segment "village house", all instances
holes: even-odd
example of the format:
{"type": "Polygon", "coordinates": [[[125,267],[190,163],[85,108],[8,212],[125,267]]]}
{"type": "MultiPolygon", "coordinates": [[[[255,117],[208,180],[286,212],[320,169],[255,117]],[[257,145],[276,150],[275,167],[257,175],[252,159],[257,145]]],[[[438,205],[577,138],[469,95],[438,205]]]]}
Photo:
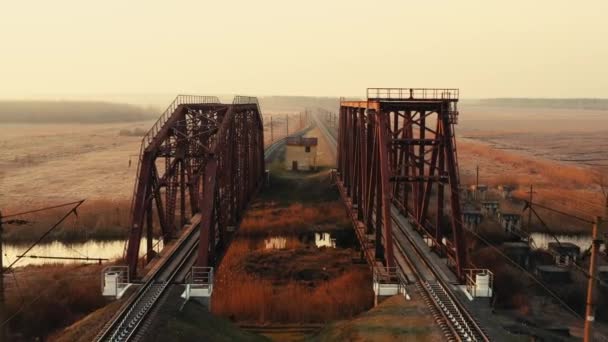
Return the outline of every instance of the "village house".
{"type": "Polygon", "coordinates": [[[317,156],[317,138],[315,137],[310,138],[298,137],[288,137],[286,142],[285,161],[285,167],[287,170],[298,171],[316,170],[317,156]]]}

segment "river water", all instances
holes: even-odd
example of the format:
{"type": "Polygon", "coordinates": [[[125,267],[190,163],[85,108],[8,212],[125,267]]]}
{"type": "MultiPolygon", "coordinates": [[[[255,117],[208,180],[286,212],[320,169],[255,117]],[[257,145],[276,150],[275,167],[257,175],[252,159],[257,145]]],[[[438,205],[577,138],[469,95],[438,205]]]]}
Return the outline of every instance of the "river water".
{"type": "MultiPolygon", "coordinates": [[[[125,240],[114,240],[112,241],[92,241],[68,244],[56,241],[54,242],[41,244],[33,248],[28,254],[32,256],[86,257],[95,258],[115,259],[122,258],[125,245],[125,240]]],[[[5,266],[10,265],[14,260],[26,250],[29,245],[19,245],[5,244],[3,247],[3,261],[5,266]]],[[[36,265],[58,263],[82,263],[87,261],[77,260],[58,260],[26,257],[21,259],[15,266],[36,265]]],[[[557,235],[560,242],[570,242],[580,247],[581,251],[587,249],[591,243],[591,237],[588,235],[557,235]]],[[[324,233],[317,233],[316,236],[311,234],[317,247],[327,246],[328,247],[335,247],[335,238],[334,234],[324,233]]],[[[550,235],[541,233],[532,233],[531,237],[534,243],[533,248],[546,249],[549,242],[555,242],[554,238],[550,235]]],[[[279,249],[284,248],[287,240],[285,236],[269,237],[265,242],[266,249],[279,249]]],[[[145,254],[145,240],[142,238],[140,255],[145,254]]],[[[162,242],[155,249],[162,248],[162,242]]],[[[338,245],[340,245],[341,239],[338,237],[338,245]]]]}
{"type": "MultiPolygon", "coordinates": [[[[102,258],[111,260],[115,259],[122,258],[125,245],[125,240],[113,240],[111,241],[91,241],[69,244],[55,241],[53,242],[40,244],[34,247],[27,255],[32,256],[76,257],[81,258],[102,258]]],[[[5,244],[3,247],[3,260],[4,266],[7,266],[17,259],[17,256],[22,254],[29,246],[28,244],[19,245],[5,244]]],[[[61,260],[23,257],[14,267],[19,267],[29,265],[33,265],[65,263],[70,263],[97,262],[95,261],[71,260],[61,260]]],[[[142,239],[141,244],[140,255],[144,255],[146,242],[142,239]]],[[[162,249],[162,242],[155,247],[155,250],[162,249]]],[[[155,246],[157,241],[155,240],[155,246]]]]}
{"type": "MultiPolygon", "coordinates": [[[[559,241],[561,243],[567,242],[572,243],[580,247],[581,251],[585,250],[589,248],[592,240],[590,235],[556,235],[556,237],[559,241]]],[[[534,243],[532,247],[542,249],[547,249],[549,243],[556,242],[552,235],[547,234],[543,233],[532,233],[531,237],[534,243]]]]}

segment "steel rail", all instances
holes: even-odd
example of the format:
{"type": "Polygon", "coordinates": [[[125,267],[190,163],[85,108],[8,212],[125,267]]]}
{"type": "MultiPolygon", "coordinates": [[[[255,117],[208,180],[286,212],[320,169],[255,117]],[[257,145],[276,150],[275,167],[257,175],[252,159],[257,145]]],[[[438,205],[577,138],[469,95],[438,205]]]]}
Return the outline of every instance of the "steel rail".
{"type": "Polygon", "coordinates": [[[156,306],[166,293],[175,277],[190,261],[192,255],[196,253],[200,231],[197,229],[192,229],[187,236],[166,260],[130,299],[96,337],[94,341],[128,341],[132,339],[140,326],[149,318],[149,314],[156,306]],[[160,282],[157,280],[165,278],[160,282]],[[155,285],[161,285],[156,288],[155,285]]]}
{"type": "MultiPolygon", "coordinates": [[[[421,286],[419,287],[433,303],[434,307],[441,315],[447,324],[453,337],[461,341],[490,341],[489,338],[470,313],[455,295],[449,285],[438,273],[435,268],[416,244],[411,236],[399,221],[399,218],[408,219],[397,212],[396,207],[392,206],[391,211],[391,218],[396,225],[392,231],[401,233],[406,239],[419,260],[422,262],[426,269],[432,273],[432,279],[427,279],[423,272],[410,254],[406,252],[400,241],[394,240],[393,248],[398,250],[400,255],[408,265],[407,266],[414,274],[421,286]],[[458,315],[462,316],[462,320],[468,325],[471,332],[478,336],[467,336],[461,333],[461,327],[455,325],[454,319],[449,317],[450,313],[453,316],[458,315]],[[440,298],[441,293],[437,294],[433,288],[432,282],[436,282],[440,287],[436,291],[443,291],[447,297],[447,301],[452,303],[446,303],[446,298],[440,298]],[[455,310],[445,310],[450,304],[454,304],[455,310]]],[[[333,147],[332,151],[337,150],[337,143],[335,138],[319,118],[313,114],[313,119],[322,132],[329,143],[333,147]]],[[[404,268],[399,261],[398,266],[403,272],[404,268]]]]}
{"type": "MultiPolygon", "coordinates": [[[[473,335],[471,341],[491,341],[486,334],[474,318],[455,295],[452,290],[450,285],[443,278],[414,241],[411,235],[397,218],[403,215],[392,213],[393,221],[396,225],[395,230],[402,233],[407,240],[409,246],[416,255],[416,259],[422,262],[426,269],[432,273],[431,277],[424,276],[423,273],[419,267],[420,263],[413,262],[412,258],[406,251],[405,245],[396,244],[406,259],[408,259],[410,264],[415,265],[413,270],[426,293],[434,302],[450,326],[450,328],[461,340],[465,341],[469,340],[467,335],[473,335]],[[458,319],[458,315],[464,323],[465,327],[454,326],[458,319]],[[453,304],[455,309],[448,309],[449,304],[453,304]],[[444,293],[448,298],[439,298],[444,293]],[[433,289],[435,283],[441,287],[433,289]],[[470,332],[466,332],[467,328],[470,332]]],[[[393,206],[393,211],[397,210],[393,206]]],[[[459,326],[462,323],[458,322],[459,326]]]]}
{"type": "MultiPolygon", "coordinates": [[[[149,315],[162,300],[175,276],[183,271],[185,265],[190,263],[191,257],[197,249],[199,241],[198,237],[200,233],[195,227],[189,234],[172,253],[167,259],[129,300],[114,317],[111,321],[106,324],[100,333],[96,336],[95,341],[128,341],[135,337],[138,330],[150,316],[149,315]],[[169,275],[165,281],[160,284],[156,281],[169,271],[169,275]],[[168,268],[178,259],[178,265],[171,268],[168,268]],[[154,290],[154,285],[161,285],[157,291],[154,290]],[[143,304],[139,311],[135,312],[139,304],[143,304]],[[184,253],[183,248],[191,244],[184,253]],[[129,317],[135,318],[135,320],[129,320],[129,317]],[[125,324],[124,329],[120,328],[125,324]]],[[[265,158],[269,158],[280,147],[286,142],[287,136],[274,142],[264,149],[265,158]]],[[[305,128],[290,135],[301,135],[313,126],[310,125],[305,128]]]]}

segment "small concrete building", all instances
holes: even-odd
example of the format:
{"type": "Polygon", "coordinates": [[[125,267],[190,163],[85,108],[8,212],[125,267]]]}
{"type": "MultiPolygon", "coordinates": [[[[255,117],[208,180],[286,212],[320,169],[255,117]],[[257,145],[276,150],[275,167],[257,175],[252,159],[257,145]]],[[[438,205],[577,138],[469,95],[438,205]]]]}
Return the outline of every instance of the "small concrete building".
{"type": "Polygon", "coordinates": [[[520,214],[513,213],[499,212],[498,214],[498,218],[501,225],[504,229],[506,233],[511,233],[515,231],[520,231],[522,222],[520,214]]]}
{"type": "Polygon", "coordinates": [[[499,185],[498,188],[498,190],[502,198],[507,199],[513,198],[512,197],[512,193],[516,188],[516,186],[512,185],[499,185]]]}
{"type": "Polygon", "coordinates": [[[316,169],[317,157],[317,138],[292,137],[288,137],[286,141],[285,162],[285,169],[295,171],[302,170],[312,170],[316,169]]]}
{"type": "Polygon", "coordinates": [[[571,280],[569,270],[565,268],[560,267],[553,265],[538,265],[536,268],[536,274],[544,281],[551,283],[569,283],[571,280]]]}
{"type": "Polygon", "coordinates": [[[484,201],[481,203],[482,207],[482,213],[486,216],[493,216],[497,214],[499,207],[499,202],[497,201],[484,201]]]}
{"type": "Polygon", "coordinates": [[[460,196],[463,200],[467,201],[471,199],[471,192],[468,186],[462,184],[458,187],[460,196]]]}
{"type": "Polygon", "coordinates": [[[478,184],[480,185],[473,185],[471,186],[471,190],[473,194],[475,200],[480,201],[481,201],[485,200],[488,192],[488,186],[483,184],[478,184]]]}
{"type": "Polygon", "coordinates": [[[504,249],[505,254],[511,259],[521,266],[527,269],[529,267],[531,247],[527,243],[523,242],[504,242],[502,245],[504,249]]]}
{"type": "Polygon", "coordinates": [[[554,258],[556,265],[565,267],[576,261],[580,254],[580,247],[572,243],[566,242],[559,244],[556,242],[548,243],[548,251],[554,258]]]}
{"type": "Polygon", "coordinates": [[[599,279],[605,282],[608,282],[608,265],[601,265],[599,266],[598,267],[598,275],[599,279]]]}
{"type": "Polygon", "coordinates": [[[483,219],[483,215],[481,211],[473,210],[467,210],[463,211],[463,220],[466,228],[473,231],[476,231],[477,226],[481,223],[483,219]]]}

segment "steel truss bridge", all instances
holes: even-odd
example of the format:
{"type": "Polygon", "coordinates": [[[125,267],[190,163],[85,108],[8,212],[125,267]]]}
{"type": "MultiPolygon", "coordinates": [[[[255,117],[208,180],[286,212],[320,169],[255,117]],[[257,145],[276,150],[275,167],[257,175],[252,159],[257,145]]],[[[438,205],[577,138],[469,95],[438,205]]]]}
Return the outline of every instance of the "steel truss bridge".
{"type": "Polygon", "coordinates": [[[335,179],[343,201],[350,215],[364,254],[374,273],[374,281],[414,284],[416,291],[425,301],[447,341],[491,341],[486,328],[457,295],[454,284],[467,284],[468,291],[475,287],[473,276],[481,271],[483,275],[487,270],[467,268],[466,239],[463,229],[459,198],[459,179],[454,129],[458,116],[458,89],[369,88],[366,100],[351,100],[341,99],[339,125],[337,137],[318,116],[314,118],[326,139],[336,152],[337,164],[335,179]]]}
{"type": "Polygon", "coordinates": [[[180,95],[171,104],[142,140],[131,210],[132,222],[126,254],[126,260],[132,277],[136,277],[139,260],[140,242],[145,231],[147,261],[153,259],[153,229],[156,223],[165,241],[177,236],[179,229],[190,222],[196,214],[200,215],[200,243],[197,266],[210,266],[217,256],[217,250],[225,246],[227,228],[236,226],[249,200],[262,183],[264,170],[263,123],[257,99],[250,97],[236,96],[231,104],[221,104],[217,97],[180,95]]]}
{"type": "Polygon", "coordinates": [[[346,201],[350,209],[356,209],[356,219],[365,226],[368,234],[375,233],[374,248],[367,253],[372,263],[379,260],[387,267],[394,267],[393,243],[391,206],[396,206],[416,228],[423,231],[430,238],[437,253],[447,255],[459,278],[465,277],[463,271],[467,259],[459,196],[459,180],[454,129],[458,116],[456,104],[459,96],[457,89],[386,89],[369,88],[366,101],[341,100],[337,156],[338,185],[346,195],[346,201]],[[450,198],[446,207],[444,199],[447,189],[450,198]]]}
{"type": "MultiPolygon", "coordinates": [[[[461,341],[489,341],[488,337],[477,321],[459,301],[423,250],[413,237],[413,229],[430,239],[434,252],[447,258],[458,280],[463,281],[466,273],[467,259],[458,192],[459,180],[454,129],[457,118],[458,89],[379,89],[368,89],[367,99],[362,101],[341,100],[339,131],[337,139],[318,117],[312,117],[337,155],[336,183],[353,221],[362,249],[376,277],[384,278],[408,271],[448,340],[461,341]]],[[[216,97],[179,95],[142,139],[131,211],[132,221],[126,253],[129,277],[138,280],[138,266],[154,259],[154,228],[159,229],[163,240],[170,243],[157,264],[147,271],[137,292],[132,295],[96,337],[97,341],[125,341],[142,339],[154,313],[168,296],[169,285],[186,281],[192,266],[206,267],[215,265],[228,244],[230,233],[238,224],[249,201],[264,182],[264,156],[274,152],[283,141],[278,141],[264,150],[263,141],[263,121],[256,98],[236,96],[231,104],[222,104],[216,97]],[[144,257],[139,258],[142,238],[146,246],[144,257]]]]}

